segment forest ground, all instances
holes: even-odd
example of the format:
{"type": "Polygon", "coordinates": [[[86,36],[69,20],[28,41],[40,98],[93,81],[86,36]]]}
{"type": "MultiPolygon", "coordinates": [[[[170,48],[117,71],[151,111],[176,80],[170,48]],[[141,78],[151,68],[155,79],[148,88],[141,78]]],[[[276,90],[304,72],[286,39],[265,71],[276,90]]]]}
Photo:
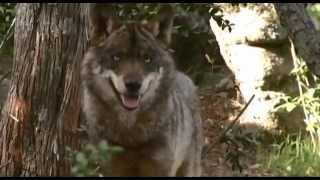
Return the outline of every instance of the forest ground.
{"type": "MultiPolygon", "coordinates": [[[[203,176],[272,176],[272,173],[268,172],[268,170],[264,169],[262,165],[257,162],[257,147],[254,143],[244,144],[236,140],[233,144],[228,141],[217,143],[219,137],[224,131],[232,120],[234,120],[244,106],[236,100],[236,93],[225,92],[215,93],[211,93],[206,90],[206,92],[200,90],[201,107],[202,115],[202,122],[204,133],[204,139],[205,145],[216,144],[208,154],[202,161],[203,172],[202,173],[203,176]],[[238,157],[240,168],[236,166],[233,170],[233,165],[237,165],[236,161],[228,160],[228,157],[238,157]]],[[[241,128],[234,126],[230,134],[234,137],[240,137],[241,128]]],[[[245,136],[242,131],[242,137],[246,137],[245,136]]]]}

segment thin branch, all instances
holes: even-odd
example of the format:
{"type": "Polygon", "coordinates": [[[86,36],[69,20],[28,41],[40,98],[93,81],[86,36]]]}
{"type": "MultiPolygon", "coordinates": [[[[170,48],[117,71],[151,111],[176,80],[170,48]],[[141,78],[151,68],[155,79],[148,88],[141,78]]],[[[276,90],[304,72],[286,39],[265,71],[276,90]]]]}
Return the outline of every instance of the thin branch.
{"type": "Polygon", "coordinates": [[[238,115],[229,125],[222,133],[218,138],[218,140],[217,141],[213,143],[205,149],[203,150],[202,155],[202,159],[207,156],[207,154],[211,151],[213,147],[221,142],[224,138],[227,132],[233,127],[236,122],[244,112],[250,104],[254,98],[255,96],[256,95],[252,95],[252,96],[248,102],[238,115]]]}
{"type": "Polygon", "coordinates": [[[5,37],[2,41],[0,45],[0,50],[4,44],[9,38],[10,37],[9,34],[13,27],[15,23],[16,18],[15,17],[12,21],[12,22],[7,32],[6,33],[5,37]]]}

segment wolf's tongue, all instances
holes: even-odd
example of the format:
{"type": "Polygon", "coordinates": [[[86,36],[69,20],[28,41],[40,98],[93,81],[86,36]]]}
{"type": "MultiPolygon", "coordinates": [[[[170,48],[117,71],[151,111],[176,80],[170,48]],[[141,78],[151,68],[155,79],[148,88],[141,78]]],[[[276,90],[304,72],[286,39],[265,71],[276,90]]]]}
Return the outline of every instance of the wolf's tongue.
{"type": "Polygon", "coordinates": [[[139,106],[140,98],[138,97],[130,97],[123,95],[121,95],[121,99],[123,104],[126,108],[131,109],[129,110],[137,108],[139,106]]]}

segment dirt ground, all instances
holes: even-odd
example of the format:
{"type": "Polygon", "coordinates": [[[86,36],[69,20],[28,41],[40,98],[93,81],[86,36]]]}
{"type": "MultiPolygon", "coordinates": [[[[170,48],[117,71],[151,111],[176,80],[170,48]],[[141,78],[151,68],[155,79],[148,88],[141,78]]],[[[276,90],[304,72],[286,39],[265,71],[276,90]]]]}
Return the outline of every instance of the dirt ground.
{"type": "MultiPolygon", "coordinates": [[[[271,174],[262,168],[261,164],[258,164],[256,160],[256,145],[254,144],[245,145],[240,142],[234,144],[225,142],[221,143],[217,143],[202,161],[203,172],[203,176],[271,176],[271,174]],[[233,155],[239,158],[240,168],[236,166],[232,168],[236,163],[227,159],[233,155]]],[[[215,93],[205,92],[201,92],[200,97],[201,101],[202,121],[204,132],[204,141],[206,146],[216,142],[225,129],[229,124],[240,112],[244,105],[239,104],[235,97],[227,92],[215,93]]]]}

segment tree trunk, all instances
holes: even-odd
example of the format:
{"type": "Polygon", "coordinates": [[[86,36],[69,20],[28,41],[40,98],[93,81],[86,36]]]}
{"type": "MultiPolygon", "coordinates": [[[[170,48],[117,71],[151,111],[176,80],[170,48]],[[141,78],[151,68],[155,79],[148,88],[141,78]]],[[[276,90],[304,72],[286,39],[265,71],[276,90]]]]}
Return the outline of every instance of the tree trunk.
{"type": "Polygon", "coordinates": [[[308,14],[304,3],[273,3],[280,19],[281,24],[288,28],[289,35],[294,45],[297,55],[301,57],[306,63],[308,67],[315,75],[320,76],[320,44],[319,33],[316,29],[311,19],[308,14]]]}
{"type": "Polygon", "coordinates": [[[70,169],[70,164],[66,157],[66,146],[76,149],[79,145],[78,133],[80,108],[80,95],[79,64],[86,48],[85,24],[84,7],[79,4],[73,4],[43,3],[31,4],[24,3],[17,5],[16,24],[15,31],[14,60],[12,72],[12,78],[9,93],[2,114],[0,125],[0,176],[58,176],[69,175],[70,169]]]}

